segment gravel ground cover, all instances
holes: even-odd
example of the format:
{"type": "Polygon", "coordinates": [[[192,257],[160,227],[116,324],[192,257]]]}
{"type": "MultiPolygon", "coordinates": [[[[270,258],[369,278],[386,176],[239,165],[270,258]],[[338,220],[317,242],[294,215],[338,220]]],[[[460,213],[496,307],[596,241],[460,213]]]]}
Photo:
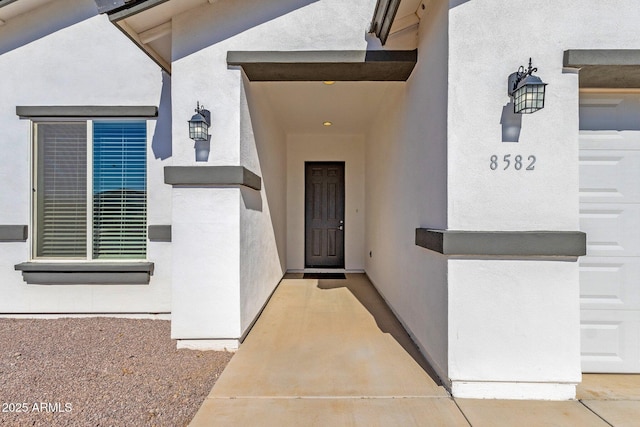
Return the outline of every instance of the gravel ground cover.
{"type": "Polygon", "coordinates": [[[189,350],[176,350],[176,342],[170,339],[170,322],[162,320],[145,320],[110,318],[69,318],[65,319],[0,319],[0,426],[185,426],[191,420],[232,356],[229,352],[204,352],[189,350]]]}

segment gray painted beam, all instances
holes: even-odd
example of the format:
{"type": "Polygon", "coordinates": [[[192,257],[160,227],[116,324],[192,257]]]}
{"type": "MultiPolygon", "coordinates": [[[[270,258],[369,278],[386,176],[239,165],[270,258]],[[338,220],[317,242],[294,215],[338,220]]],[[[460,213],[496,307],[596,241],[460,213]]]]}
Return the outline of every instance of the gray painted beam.
{"type": "Polygon", "coordinates": [[[173,185],[197,185],[207,186],[222,185],[239,185],[248,187],[257,190],[261,190],[261,179],[259,176],[242,166],[166,166],[164,170],[165,176],[165,183],[173,185]]]}
{"type": "Polygon", "coordinates": [[[56,285],[95,284],[148,284],[154,269],[154,264],[150,262],[138,262],[134,263],[116,262],[101,263],[89,262],[60,263],[32,262],[27,262],[16,265],[14,268],[22,273],[24,281],[29,284],[56,285]]]}
{"type": "Polygon", "coordinates": [[[158,108],[155,106],[16,106],[16,113],[20,118],[59,117],[139,117],[149,118],[158,116],[158,108]]]}
{"type": "Polygon", "coordinates": [[[250,81],[323,81],[327,80],[342,81],[407,81],[417,61],[417,50],[407,51],[392,51],[378,50],[375,51],[229,51],[227,55],[227,63],[231,66],[241,66],[250,81]]]}
{"type": "Polygon", "coordinates": [[[605,88],[640,88],[640,50],[608,49],[577,49],[564,51],[563,67],[580,69],[579,78],[580,87],[605,88]]]}
{"type": "Polygon", "coordinates": [[[171,225],[148,225],[148,240],[156,242],[171,242],[172,238],[172,234],[171,225]]]}
{"type": "Polygon", "coordinates": [[[505,231],[488,232],[472,231],[438,230],[419,228],[416,231],[415,245],[446,255],[475,256],[559,256],[576,257],[586,255],[586,234],[578,231],[505,231]]]}
{"type": "Polygon", "coordinates": [[[0,225],[0,242],[22,242],[27,240],[28,236],[28,225],[0,225]]]}

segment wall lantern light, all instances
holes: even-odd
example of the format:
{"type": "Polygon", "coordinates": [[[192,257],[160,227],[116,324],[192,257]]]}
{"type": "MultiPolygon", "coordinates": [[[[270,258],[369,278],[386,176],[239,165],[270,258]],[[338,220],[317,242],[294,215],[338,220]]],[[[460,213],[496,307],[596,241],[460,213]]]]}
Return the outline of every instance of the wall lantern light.
{"type": "Polygon", "coordinates": [[[528,69],[520,66],[517,72],[511,74],[508,79],[508,95],[513,98],[514,108],[514,113],[521,114],[530,114],[544,108],[545,92],[545,88],[546,84],[538,77],[532,74],[538,71],[537,68],[533,68],[531,59],[530,57],[528,69]]]}
{"type": "Polygon", "coordinates": [[[210,111],[205,109],[198,102],[195,110],[196,114],[189,120],[189,136],[191,140],[198,141],[208,141],[208,129],[210,125],[210,111]]]}

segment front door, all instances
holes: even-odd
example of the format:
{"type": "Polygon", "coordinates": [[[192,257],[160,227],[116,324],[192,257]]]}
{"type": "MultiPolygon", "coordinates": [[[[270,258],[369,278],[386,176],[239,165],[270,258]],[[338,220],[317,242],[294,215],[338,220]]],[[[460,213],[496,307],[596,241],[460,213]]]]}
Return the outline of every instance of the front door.
{"type": "Polygon", "coordinates": [[[345,166],[344,162],[305,162],[305,266],[309,268],[344,268],[344,228],[345,194],[344,176],[345,166]]]}

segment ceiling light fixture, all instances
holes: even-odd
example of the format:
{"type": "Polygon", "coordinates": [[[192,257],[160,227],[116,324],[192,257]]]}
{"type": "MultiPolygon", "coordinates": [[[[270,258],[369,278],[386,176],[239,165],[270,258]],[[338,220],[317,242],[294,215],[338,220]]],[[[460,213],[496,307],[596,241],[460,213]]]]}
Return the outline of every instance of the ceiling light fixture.
{"type": "Polygon", "coordinates": [[[324,124],[323,125],[326,127],[332,126],[332,122],[330,121],[326,121],[322,123],[324,124]]]}
{"type": "Polygon", "coordinates": [[[335,81],[324,81],[322,82],[326,85],[331,85],[335,84],[335,81]]]}

